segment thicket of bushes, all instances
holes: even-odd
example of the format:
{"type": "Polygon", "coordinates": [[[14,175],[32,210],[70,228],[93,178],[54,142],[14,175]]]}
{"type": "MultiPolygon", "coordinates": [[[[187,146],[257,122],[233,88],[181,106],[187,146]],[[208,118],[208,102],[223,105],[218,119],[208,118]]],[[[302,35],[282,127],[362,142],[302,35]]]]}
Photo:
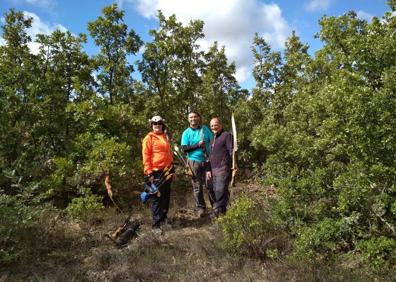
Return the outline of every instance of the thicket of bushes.
{"type": "MultiPolygon", "coordinates": [[[[388,11],[382,19],[375,18],[369,23],[358,18],[353,11],[339,17],[323,17],[320,22],[321,30],[318,35],[325,45],[312,58],[307,54],[307,46],[300,43],[295,35],[288,39],[284,53],[272,52],[267,44],[258,37],[255,42],[256,65],[255,72],[259,85],[254,90],[252,100],[246,103],[256,110],[256,104],[260,102],[265,106],[259,114],[262,120],[253,130],[251,137],[256,151],[266,154],[261,173],[265,186],[276,185],[276,199],[269,208],[273,221],[294,238],[291,256],[303,260],[322,262],[344,254],[359,254],[377,271],[394,269],[396,262],[396,112],[396,16],[388,11]]],[[[235,230],[235,234],[228,234],[234,223],[224,220],[225,239],[229,245],[236,245],[233,238],[241,231],[235,230]]],[[[245,210],[247,205],[243,202],[236,202],[235,211],[231,211],[231,217],[239,218],[238,210],[245,210]]],[[[254,212],[245,217],[244,226],[255,226],[257,221],[254,212]]],[[[248,244],[241,247],[258,249],[253,240],[247,240],[248,244]]],[[[395,1],[389,1],[394,12],[395,1]]],[[[253,227],[252,234],[257,232],[253,227]]]]}
{"type": "Polygon", "coordinates": [[[87,36],[58,31],[50,35],[38,35],[37,42],[41,44],[39,55],[31,54],[27,45],[31,40],[26,31],[32,20],[13,10],[5,13],[2,36],[5,44],[0,47],[0,121],[1,253],[3,261],[12,261],[23,255],[25,235],[34,232],[36,213],[44,203],[50,203],[78,217],[83,217],[87,207],[91,210],[101,209],[100,199],[105,196],[104,178],[108,175],[120,200],[129,201],[132,189],[139,189],[142,176],[140,142],[148,130],[147,119],[154,114],[159,114],[169,121],[169,129],[177,143],[186,124],[186,113],[192,108],[199,111],[207,118],[216,115],[223,119],[227,129],[230,112],[235,112],[239,137],[241,169],[245,163],[258,167],[264,186],[275,185],[276,197],[274,201],[239,199],[220,223],[226,239],[225,246],[236,253],[268,258],[283,254],[284,238],[293,238],[291,255],[300,259],[317,261],[344,254],[359,253],[377,270],[394,267],[396,260],[395,246],[396,214],[396,31],[395,0],[389,0],[392,12],[387,12],[381,19],[375,18],[369,23],[351,12],[339,17],[322,17],[318,36],[325,44],[312,57],[308,53],[308,46],[302,43],[293,31],[282,53],[273,51],[263,38],[256,34],[252,47],[255,63],[253,74],[257,83],[251,95],[239,88],[235,78],[235,65],[228,62],[223,49],[214,44],[207,52],[200,51],[196,42],[203,36],[203,21],[194,21],[184,27],[174,16],[166,18],[159,12],[159,29],[150,31],[153,40],[147,44],[138,66],[142,81],[132,79],[133,65],[126,61],[144,44],[138,35],[123,23],[123,12],[114,5],[103,8],[103,15],[88,25],[89,32],[101,52],[90,58],[81,47],[87,36]]]}

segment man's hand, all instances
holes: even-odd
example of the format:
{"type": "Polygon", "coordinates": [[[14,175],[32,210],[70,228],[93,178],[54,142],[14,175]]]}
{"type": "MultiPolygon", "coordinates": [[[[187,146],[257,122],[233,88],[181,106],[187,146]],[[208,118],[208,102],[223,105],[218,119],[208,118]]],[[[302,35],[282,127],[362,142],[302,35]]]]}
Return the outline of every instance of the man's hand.
{"type": "Polygon", "coordinates": [[[206,176],[207,180],[211,180],[212,179],[212,175],[211,171],[207,171],[206,174],[206,176]]]}
{"type": "Polygon", "coordinates": [[[238,168],[236,167],[231,169],[232,173],[232,177],[235,177],[236,176],[238,172],[238,168]]]}
{"type": "Polygon", "coordinates": [[[205,148],[205,142],[206,141],[202,140],[200,142],[199,140],[199,145],[201,148],[205,148]]]}

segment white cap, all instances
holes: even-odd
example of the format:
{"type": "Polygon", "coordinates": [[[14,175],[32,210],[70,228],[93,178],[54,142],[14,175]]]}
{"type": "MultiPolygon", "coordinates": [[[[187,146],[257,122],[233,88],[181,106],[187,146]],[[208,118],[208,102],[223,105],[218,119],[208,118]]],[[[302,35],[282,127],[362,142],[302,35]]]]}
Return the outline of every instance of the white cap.
{"type": "Polygon", "coordinates": [[[164,123],[165,121],[161,116],[155,115],[157,116],[153,116],[149,121],[150,123],[155,122],[160,122],[164,123]]]}

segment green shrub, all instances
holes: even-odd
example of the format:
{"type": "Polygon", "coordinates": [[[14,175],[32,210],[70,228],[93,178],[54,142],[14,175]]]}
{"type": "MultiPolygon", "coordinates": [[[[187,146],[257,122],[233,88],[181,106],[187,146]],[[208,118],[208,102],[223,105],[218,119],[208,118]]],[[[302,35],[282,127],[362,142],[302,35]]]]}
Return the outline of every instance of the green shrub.
{"type": "Polygon", "coordinates": [[[396,171],[395,167],[396,137],[395,61],[386,59],[395,55],[395,38],[388,40],[380,40],[383,45],[379,48],[374,44],[379,38],[394,33],[394,18],[386,16],[381,20],[377,19],[369,23],[360,20],[353,11],[339,17],[323,17],[320,22],[321,30],[317,36],[325,42],[312,61],[296,60],[296,58],[305,58],[306,50],[298,48],[302,44],[295,44],[297,40],[287,42],[284,63],[268,63],[260,74],[268,80],[261,93],[273,84],[266,75],[269,69],[275,71],[281,68],[279,80],[269,96],[270,102],[265,104],[265,116],[252,130],[252,146],[266,156],[263,174],[267,185],[275,184],[277,188],[276,205],[271,209],[275,222],[283,223],[289,233],[295,237],[293,254],[300,258],[325,258],[353,251],[358,247],[373,265],[392,266],[394,236],[396,221],[395,213],[396,171]],[[299,85],[293,81],[300,77],[308,80],[299,85]],[[377,63],[373,63],[377,57],[383,58],[377,63]]]}
{"type": "Polygon", "coordinates": [[[271,221],[270,213],[264,205],[262,201],[256,202],[245,195],[241,195],[232,205],[224,216],[220,217],[217,221],[221,230],[223,238],[222,242],[223,246],[229,253],[237,255],[247,255],[262,258],[276,258],[283,247],[283,243],[284,237],[283,233],[276,229],[275,225],[271,221]]]}
{"type": "Polygon", "coordinates": [[[67,214],[73,218],[85,221],[90,219],[98,215],[98,212],[102,211],[104,207],[102,203],[103,198],[101,196],[93,195],[88,189],[82,193],[82,196],[74,198],[71,202],[66,209],[67,214]]]}
{"type": "Polygon", "coordinates": [[[302,259],[310,261],[317,261],[338,252],[347,245],[350,240],[349,225],[346,220],[339,220],[327,218],[312,226],[306,227],[302,227],[298,232],[297,237],[293,245],[293,256],[298,259],[302,259]]]}
{"type": "Polygon", "coordinates": [[[110,173],[114,176],[122,177],[130,173],[132,163],[132,159],[130,153],[130,147],[126,143],[120,142],[115,138],[107,139],[105,137],[98,134],[98,135],[94,137],[98,139],[94,141],[94,145],[88,153],[88,159],[82,168],[82,173],[89,175],[94,175],[99,176],[105,173],[110,173]]]}
{"type": "Polygon", "coordinates": [[[384,269],[396,264],[396,240],[392,238],[388,238],[383,236],[379,236],[381,237],[376,237],[361,241],[357,243],[357,247],[362,253],[364,257],[372,267],[376,270],[384,269]]]}
{"type": "Polygon", "coordinates": [[[3,263],[9,263],[17,260],[26,259],[30,256],[33,250],[36,236],[33,234],[37,233],[37,226],[36,222],[39,215],[39,210],[34,207],[30,207],[26,205],[19,199],[15,196],[11,196],[3,194],[0,194],[0,261],[3,263]]]}

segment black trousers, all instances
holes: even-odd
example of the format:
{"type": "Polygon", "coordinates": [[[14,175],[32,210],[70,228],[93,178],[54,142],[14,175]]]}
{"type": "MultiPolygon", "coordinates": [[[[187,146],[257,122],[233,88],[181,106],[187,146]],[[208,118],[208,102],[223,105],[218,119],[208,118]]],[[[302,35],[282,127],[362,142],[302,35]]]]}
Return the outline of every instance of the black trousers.
{"type": "Polygon", "coordinates": [[[152,226],[154,228],[159,228],[162,222],[164,222],[167,217],[167,215],[169,208],[171,187],[172,177],[166,181],[162,184],[157,182],[161,178],[162,170],[157,172],[153,172],[154,182],[156,185],[160,185],[159,190],[160,194],[159,196],[155,195],[152,197],[152,201],[151,206],[153,223],[152,226]]]}
{"type": "Polygon", "coordinates": [[[218,215],[226,213],[228,203],[229,199],[229,192],[228,188],[230,180],[230,176],[231,175],[228,174],[224,175],[214,175],[213,178],[213,189],[215,197],[214,208],[216,214],[218,215]]]}

